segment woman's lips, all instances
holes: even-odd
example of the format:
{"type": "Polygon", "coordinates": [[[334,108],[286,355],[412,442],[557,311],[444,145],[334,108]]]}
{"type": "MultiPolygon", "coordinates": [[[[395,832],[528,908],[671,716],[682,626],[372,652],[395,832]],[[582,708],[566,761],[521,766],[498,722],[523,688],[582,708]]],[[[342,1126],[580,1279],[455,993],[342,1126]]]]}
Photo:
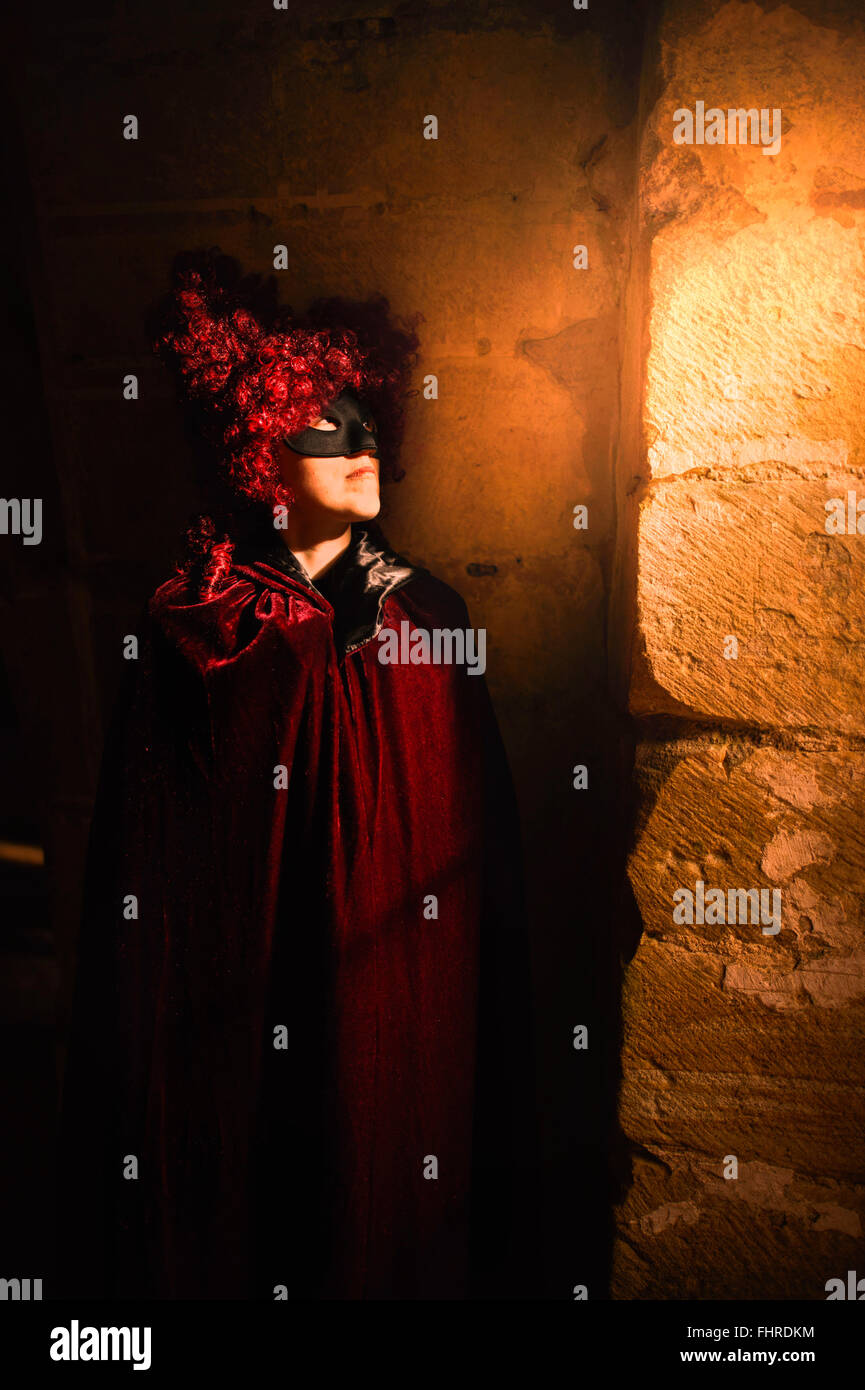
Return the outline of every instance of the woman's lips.
{"type": "Polygon", "coordinates": [[[357,469],[350,473],[347,477],[349,480],[370,475],[374,477],[376,476],[376,471],[374,467],[370,466],[364,466],[361,468],[357,469]]]}

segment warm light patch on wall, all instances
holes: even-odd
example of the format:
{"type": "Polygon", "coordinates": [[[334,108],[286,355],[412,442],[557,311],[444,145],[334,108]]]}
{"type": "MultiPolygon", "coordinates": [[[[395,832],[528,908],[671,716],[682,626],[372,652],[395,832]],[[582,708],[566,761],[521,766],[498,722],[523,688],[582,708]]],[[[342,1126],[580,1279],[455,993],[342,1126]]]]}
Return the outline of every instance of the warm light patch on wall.
{"type": "Polygon", "coordinates": [[[865,458],[865,437],[861,413],[863,325],[861,290],[865,269],[858,231],[800,210],[775,220],[741,228],[722,241],[705,227],[681,226],[655,240],[652,272],[653,302],[646,407],[653,440],[650,457],[653,478],[709,467],[727,471],[767,463],[844,463],[865,458]]]}
{"type": "Polygon", "coordinates": [[[40,846],[4,841],[0,841],[0,862],[15,863],[32,866],[42,866],[45,862],[45,856],[44,849],[40,846]]]}

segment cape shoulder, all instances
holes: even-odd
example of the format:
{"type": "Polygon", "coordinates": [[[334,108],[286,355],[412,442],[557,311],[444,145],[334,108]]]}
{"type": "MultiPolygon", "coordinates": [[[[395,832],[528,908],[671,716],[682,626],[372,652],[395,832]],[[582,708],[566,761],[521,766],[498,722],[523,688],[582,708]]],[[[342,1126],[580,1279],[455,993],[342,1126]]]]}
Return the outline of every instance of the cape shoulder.
{"type": "Polygon", "coordinates": [[[272,646],[267,636],[283,638],[290,631],[309,638],[310,627],[323,631],[328,624],[327,612],[323,600],[316,602],[315,594],[300,592],[275,571],[252,575],[246,570],[232,567],[222,585],[211,594],[201,595],[185,575],[177,574],[158,588],[146,606],[146,621],[152,635],[175,649],[194,666],[203,667],[237,658],[246,652],[272,646]]]}
{"type": "MultiPolygon", "coordinates": [[[[211,594],[201,596],[185,575],[177,574],[160,586],[146,605],[147,624],[157,640],[165,641],[192,665],[201,668],[272,647],[275,643],[301,646],[308,655],[327,635],[331,621],[331,606],[317,591],[293,582],[291,578],[265,564],[232,566],[222,586],[211,594]]],[[[413,567],[412,577],[386,597],[377,625],[407,617],[419,628],[467,628],[470,624],[466,603],[459,592],[424,568],[413,567]]]]}

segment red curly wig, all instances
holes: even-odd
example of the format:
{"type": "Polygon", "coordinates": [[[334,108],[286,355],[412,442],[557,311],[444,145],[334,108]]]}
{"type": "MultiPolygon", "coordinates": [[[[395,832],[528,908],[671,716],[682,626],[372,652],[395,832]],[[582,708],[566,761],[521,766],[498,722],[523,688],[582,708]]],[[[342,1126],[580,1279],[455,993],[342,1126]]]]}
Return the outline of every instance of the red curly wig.
{"type": "MultiPolygon", "coordinates": [[[[369,401],[378,422],[382,478],[399,479],[397,460],[402,434],[402,404],[418,345],[414,330],[420,315],[407,325],[393,321],[386,298],[378,295],[362,304],[337,298],[317,299],[302,317],[275,304],[272,282],[263,289],[257,279],[238,280],[235,264],[216,250],[180,256],[175,264],[173,292],[163,304],[155,333],[154,350],[177,372],[182,396],[196,406],[200,429],[214,448],[221,480],[237,505],[290,506],[294,498],[279,477],[278,443],[308,426],[344,390],[350,387],[369,401]]],[[[213,517],[202,517],[188,535],[187,572],[196,569],[205,592],[219,586],[231,563],[231,534],[218,535],[213,517]]]]}

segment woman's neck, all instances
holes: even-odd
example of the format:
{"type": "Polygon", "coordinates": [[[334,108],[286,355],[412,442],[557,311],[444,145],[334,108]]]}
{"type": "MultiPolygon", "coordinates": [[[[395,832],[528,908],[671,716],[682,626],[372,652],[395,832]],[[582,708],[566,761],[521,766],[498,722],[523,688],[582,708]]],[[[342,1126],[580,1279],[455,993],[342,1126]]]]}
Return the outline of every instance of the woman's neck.
{"type": "Polygon", "coordinates": [[[293,532],[292,528],[279,533],[286,545],[302,565],[308,575],[313,580],[331,565],[348,547],[351,541],[351,529],[349,525],[339,536],[327,536],[313,537],[308,533],[304,536],[299,528],[293,532]]]}

